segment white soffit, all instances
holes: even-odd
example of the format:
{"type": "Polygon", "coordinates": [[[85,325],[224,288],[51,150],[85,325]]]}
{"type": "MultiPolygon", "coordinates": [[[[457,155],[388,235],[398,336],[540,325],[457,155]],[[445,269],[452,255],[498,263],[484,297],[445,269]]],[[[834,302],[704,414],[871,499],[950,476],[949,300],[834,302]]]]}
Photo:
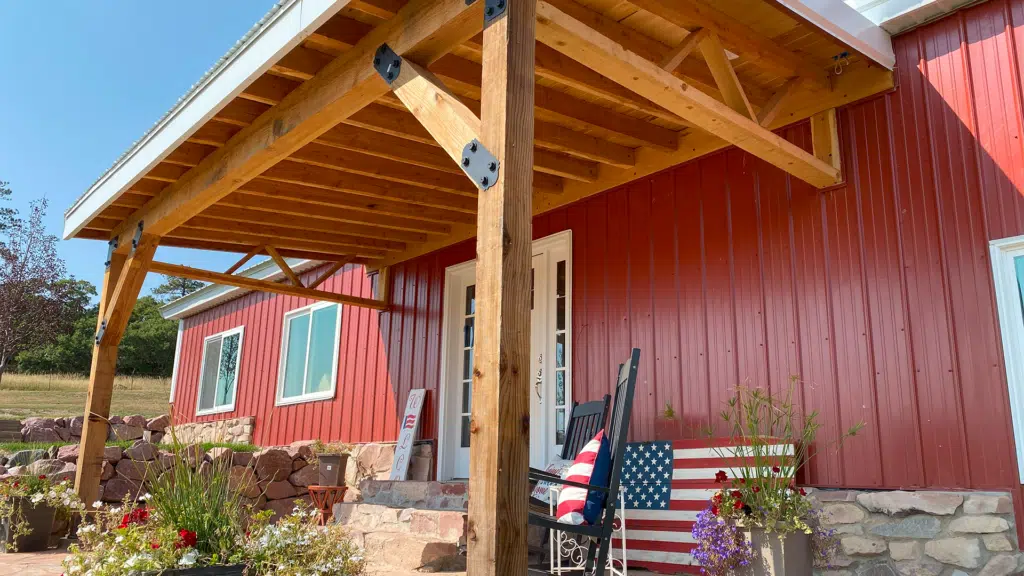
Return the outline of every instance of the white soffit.
{"type": "Polygon", "coordinates": [[[64,239],[72,238],[91,220],[240,93],[246,87],[347,4],[347,0],[282,0],[209,72],[148,132],[84,193],[65,214],[64,239]]]}
{"type": "Polygon", "coordinates": [[[781,6],[806,20],[885,68],[892,70],[895,64],[895,58],[890,35],[854,8],[839,0],[774,0],[781,6]]]}
{"type": "Polygon", "coordinates": [[[846,0],[847,3],[873,22],[891,34],[896,34],[940,17],[977,0],[846,0]]]}

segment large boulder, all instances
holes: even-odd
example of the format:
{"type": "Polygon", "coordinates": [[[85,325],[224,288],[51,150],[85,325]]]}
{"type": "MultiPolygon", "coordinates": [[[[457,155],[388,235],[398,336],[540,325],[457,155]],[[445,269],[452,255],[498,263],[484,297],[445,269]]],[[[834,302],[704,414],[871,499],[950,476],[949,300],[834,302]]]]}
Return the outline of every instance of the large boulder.
{"type": "Polygon", "coordinates": [[[285,480],[292,472],[292,464],[293,458],[286,450],[272,448],[262,450],[256,453],[254,457],[254,467],[258,476],[261,481],[266,481],[285,480]]]}
{"type": "Polygon", "coordinates": [[[186,462],[189,467],[194,468],[196,467],[204,461],[206,453],[200,444],[191,444],[182,449],[181,458],[186,462]]]}
{"type": "Polygon", "coordinates": [[[170,419],[168,415],[164,414],[150,419],[145,424],[145,428],[148,430],[158,432],[164,432],[170,423],[170,419]]]}
{"type": "Polygon", "coordinates": [[[260,496],[261,492],[257,477],[252,469],[244,466],[234,466],[230,469],[228,484],[231,489],[239,492],[240,495],[246,498],[256,498],[260,496]]]}
{"type": "Polygon", "coordinates": [[[38,443],[52,443],[64,441],[56,428],[50,428],[30,427],[23,430],[23,438],[25,442],[38,443]]]}
{"type": "Polygon", "coordinates": [[[84,424],[84,416],[77,416],[68,420],[68,427],[72,436],[81,436],[84,424]]]}
{"type": "Polygon", "coordinates": [[[115,477],[106,482],[103,487],[102,496],[102,500],[106,502],[120,502],[127,496],[135,500],[141,491],[141,483],[123,478],[115,477]]]}
{"type": "Polygon", "coordinates": [[[37,460],[46,458],[47,454],[46,450],[36,449],[30,450],[23,450],[16,452],[9,457],[6,466],[9,468],[13,468],[19,466],[25,466],[37,460]]]}
{"type": "Polygon", "coordinates": [[[222,467],[225,466],[231,466],[233,459],[233,449],[226,447],[215,447],[210,449],[207,453],[211,462],[215,465],[222,467]]]}
{"type": "Polygon", "coordinates": [[[232,456],[232,464],[235,466],[249,466],[252,462],[254,455],[252,452],[234,452],[232,456]]]}
{"type": "Polygon", "coordinates": [[[103,456],[104,461],[115,464],[122,459],[123,453],[122,449],[117,446],[105,446],[103,456]]]}
{"type": "Polygon", "coordinates": [[[143,435],[144,429],[139,426],[134,426],[123,423],[112,424],[110,426],[108,436],[108,440],[127,441],[141,439],[143,435]]]}
{"type": "Polygon", "coordinates": [[[145,429],[147,428],[147,419],[140,415],[130,415],[123,418],[123,423],[130,426],[137,427],[145,429]]]}
{"type": "Polygon", "coordinates": [[[76,462],[78,459],[80,446],[76,444],[69,445],[58,447],[57,459],[66,462],[76,462]]]}
{"type": "Polygon", "coordinates": [[[66,462],[61,470],[49,475],[49,479],[54,482],[74,482],[78,465],[72,462],[66,462]]]}
{"type": "Polygon", "coordinates": [[[71,434],[69,429],[65,427],[59,427],[55,429],[55,430],[60,438],[63,442],[69,441],[71,437],[71,434]]]}
{"type": "Polygon", "coordinates": [[[906,514],[912,512],[922,512],[934,515],[952,515],[963,502],[963,495],[946,492],[933,492],[921,491],[917,492],[897,491],[890,492],[874,492],[862,493],[857,496],[857,502],[872,512],[884,513],[891,516],[906,514]]]}
{"type": "Polygon", "coordinates": [[[114,477],[115,473],[116,473],[115,466],[107,461],[103,461],[101,469],[101,481],[105,481],[109,480],[114,477]]]}
{"type": "Polygon", "coordinates": [[[147,479],[151,480],[156,478],[162,469],[158,462],[134,461],[127,459],[123,459],[115,465],[116,477],[137,481],[141,481],[147,479]]]}
{"type": "Polygon", "coordinates": [[[300,457],[308,461],[313,460],[315,456],[313,448],[318,442],[315,440],[304,440],[293,442],[287,449],[289,453],[293,455],[293,457],[300,457]]]}
{"type": "Polygon", "coordinates": [[[54,429],[58,427],[57,420],[53,418],[31,417],[21,421],[23,430],[31,428],[43,428],[54,429]]]}
{"type": "Polygon", "coordinates": [[[295,488],[290,482],[285,480],[286,481],[276,481],[266,484],[263,492],[268,500],[278,500],[286,498],[293,498],[298,494],[295,488]]]}
{"type": "Polygon", "coordinates": [[[47,460],[38,460],[25,467],[25,474],[37,476],[41,475],[50,476],[64,470],[65,466],[68,463],[58,460],[45,459],[47,460]]]}
{"type": "Polygon", "coordinates": [[[293,473],[289,477],[289,482],[296,486],[309,487],[307,486],[319,484],[319,472],[318,465],[309,465],[293,473]]]}
{"type": "Polygon", "coordinates": [[[125,457],[131,460],[140,461],[150,461],[155,459],[158,453],[158,447],[154,444],[140,440],[137,441],[130,447],[124,451],[125,457]]]}
{"type": "Polygon", "coordinates": [[[266,509],[273,511],[272,521],[276,521],[285,516],[292,514],[295,507],[301,503],[309,504],[311,501],[308,495],[299,497],[276,500],[268,500],[266,504],[266,509]]]}

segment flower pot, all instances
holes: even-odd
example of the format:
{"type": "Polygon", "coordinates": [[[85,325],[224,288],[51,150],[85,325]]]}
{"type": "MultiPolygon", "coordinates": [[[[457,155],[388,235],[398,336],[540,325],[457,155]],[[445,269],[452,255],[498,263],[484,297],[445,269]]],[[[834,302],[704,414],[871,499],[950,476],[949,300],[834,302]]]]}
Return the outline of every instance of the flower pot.
{"type": "Polygon", "coordinates": [[[750,576],[802,576],[812,574],[813,568],[813,561],[809,535],[800,532],[781,534],[776,532],[768,533],[761,529],[756,528],[744,531],[744,536],[751,545],[753,553],[753,558],[749,572],[750,576]]]}
{"type": "MultiPolygon", "coordinates": [[[[179,569],[166,570],[160,573],[160,576],[240,576],[244,575],[246,566],[243,564],[235,565],[224,565],[179,569]]],[[[145,574],[145,576],[155,576],[158,574],[154,572],[145,574]]]]}
{"type": "Polygon", "coordinates": [[[35,552],[47,550],[49,544],[50,536],[56,512],[54,508],[42,504],[34,506],[27,499],[19,498],[15,504],[16,510],[14,518],[23,518],[31,532],[14,539],[13,529],[9,522],[5,522],[0,531],[1,541],[5,544],[14,544],[16,552],[35,552]]]}
{"type": "Polygon", "coordinates": [[[317,456],[319,467],[319,486],[343,486],[345,482],[345,471],[347,466],[348,454],[322,454],[317,456]]]}

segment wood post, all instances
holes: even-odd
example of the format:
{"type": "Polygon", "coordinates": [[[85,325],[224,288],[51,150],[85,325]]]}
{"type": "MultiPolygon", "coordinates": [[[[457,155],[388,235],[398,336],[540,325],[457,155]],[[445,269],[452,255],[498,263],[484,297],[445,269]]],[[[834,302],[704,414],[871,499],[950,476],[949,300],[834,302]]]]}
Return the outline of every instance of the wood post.
{"type": "Polygon", "coordinates": [[[531,0],[509,0],[505,6],[505,13],[485,26],[483,34],[481,124],[482,143],[500,163],[497,182],[479,193],[476,284],[477,307],[471,431],[470,502],[468,528],[468,576],[518,575],[527,573],[527,525],[528,517],[530,272],[531,267],[533,131],[534,121],[534,59],[536,3],[531,0]]]}
{"type": "Polygon", "coordinates": [[[834,168],[840,175],[836,182],[843,182],[841,156],[836,109],[832,108],[813,115],[810,120],[813,152],[818,159],[834,168]]]}
{"type": "Polygon", "coordinates": [[[116,373],[118,346],[137,298],[150,263],[156,251],[158,238],[143,235],[130,255],[112,252],[104,277],[99,304],[96,342],[94,346],[89,385],[75,481],[76,491],[89,508],[98,498],[103,454],[108,434],[108,422],[114,378],[116,373]]]}

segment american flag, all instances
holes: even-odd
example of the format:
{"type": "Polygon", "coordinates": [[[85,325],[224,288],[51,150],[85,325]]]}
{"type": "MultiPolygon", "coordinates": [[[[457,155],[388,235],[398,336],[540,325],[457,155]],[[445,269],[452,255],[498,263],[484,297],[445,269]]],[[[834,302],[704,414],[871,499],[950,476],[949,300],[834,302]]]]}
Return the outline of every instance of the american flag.
{"type": "MultiPolygon", "coordinates": [[[[625,554],[629,568],[642,568],[663,573],[699,573],[699,567],[690,555],[696,544],[691,533],[698,512],[706,508],[708,501],[721,485],[714,483],[715,473],[724,469],[731,477],[735,474],[731,467],[739,465],[744,459],[741,451],[729,440],[704,440],[637,442],[627,444],[621,475],[620,486],[625,502],[626,547],[625,554]]],[[[614,537],[612,544],[612,554],[616,559],[622,556],[622,540],[614,537]]],[[[792,446],[780,446],[776,454],[792,454],[792,446]]]]}

